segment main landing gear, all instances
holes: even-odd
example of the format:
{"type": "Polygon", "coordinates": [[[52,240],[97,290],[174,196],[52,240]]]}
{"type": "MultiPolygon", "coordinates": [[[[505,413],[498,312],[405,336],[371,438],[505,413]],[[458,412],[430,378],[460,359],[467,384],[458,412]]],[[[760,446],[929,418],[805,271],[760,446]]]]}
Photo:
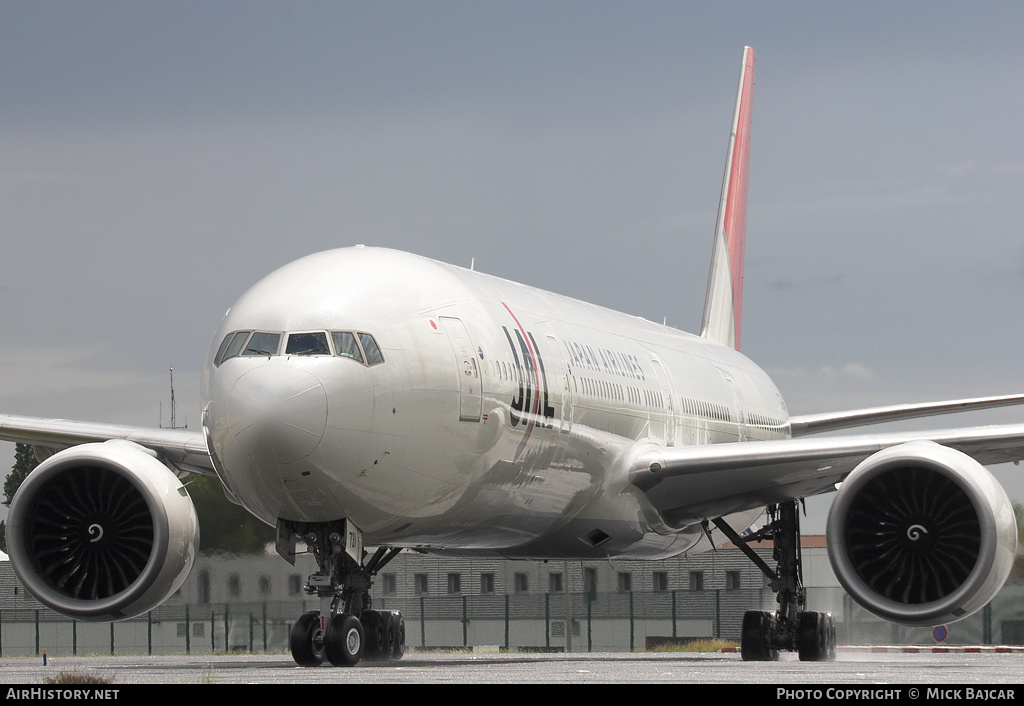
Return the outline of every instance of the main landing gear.
{"type": "Polygon", "coordinates": [[[778,609],[774,614],[764,611],[748,611],[744,614],[741,636],[742,659],[749,661],[775,661],[780,650],[797,651],[802,661],[832,661],[836,655],[836,624],[831,612],[804,611],[805,601],[799,540],[799,501],[768,506],[768,524],[756,533],[741,538],[722,518],[714,519],[714,524],[755,563],[770,580],[770,587],[777,595],[778,609]],[[774,542],[773,557],[778,565],[773,571],[746,543],[770,538],[774,542]]]}
{"type": "Polygon", "coordinates": [[[359,530],[347,521],[328,523],[299,523],[280,520],[278,524],[277,552],[294,564],[296,538],[300,536],[315,556],[319,570],[309,576],[305,589],[308,594],[318,596],[321,609],[303,614],[294,624],[290,636],[290,647],[295,663],[305,667],[319,666],[325,659],[335,666],[353,666],[363,658],[381,660],[399,659],[404,655],[405,633],[404,619],[399,611],[372,610],[369,590],[373,578],[400,550],[381,546],[366,562],[359,530]]]}

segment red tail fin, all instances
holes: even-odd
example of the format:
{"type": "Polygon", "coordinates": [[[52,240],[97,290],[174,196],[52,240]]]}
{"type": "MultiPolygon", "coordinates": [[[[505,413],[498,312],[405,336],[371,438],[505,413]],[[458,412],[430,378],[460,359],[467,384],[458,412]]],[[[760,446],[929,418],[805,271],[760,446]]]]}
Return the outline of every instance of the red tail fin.
{"type": "Polygon", "coordinates": [[[711,340],[739,349],[741,323],[747,196],[755,55],[752,47],[746,47],[744,53],[715,234],[713,254],[701,330],[701,335],[711,340]]]}

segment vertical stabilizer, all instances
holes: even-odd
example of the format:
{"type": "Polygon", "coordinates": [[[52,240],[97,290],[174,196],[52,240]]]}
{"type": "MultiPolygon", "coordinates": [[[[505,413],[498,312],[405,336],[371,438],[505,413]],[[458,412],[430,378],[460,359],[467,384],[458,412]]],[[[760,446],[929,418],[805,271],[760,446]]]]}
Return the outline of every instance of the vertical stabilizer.
{"type": "Polygon", "coordinates": [[[713,253],[701,329],[701,336],[738,350],[740,341],[747,197],[755,54],[751,47],[745,47],[737,97],[730,138],[714,240],[713,253]]]}

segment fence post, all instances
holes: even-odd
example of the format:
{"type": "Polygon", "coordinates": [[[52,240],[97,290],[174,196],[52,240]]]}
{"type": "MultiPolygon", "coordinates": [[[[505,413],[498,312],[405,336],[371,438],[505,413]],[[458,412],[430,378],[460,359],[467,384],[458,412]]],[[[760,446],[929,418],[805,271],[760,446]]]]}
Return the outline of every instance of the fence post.
{"type": "Polygon", "coordinates": [[[189,613],[189,607],[187,603],[185,605],[185,630],[186,652],[187,655],[190,655],[190,635],[191,631],[189,613]]]}
{"type": "Polygon", "coordinates": [[[545,597],[544,623],[545,625],[545,642],[546,649],[550,650],[551,645],[550,640],[550,594],[546,592],[545,597]]]}
{"type": "Polygon", "coordinates": [[[36,609],[34,613],[35,617],[34,619],[35,631],[35,654],[37,657],[40,653],[40,646],[39,623],[39,609],[36,609]]]}
{"type": "Polygon", "coordinates": [[[983,608],[982,614],[983,624],[983,643],[987,645],[993,644],[992,615],[992,611],[991,604],[986,604],[983,608]]]}
{"type": "Polygon", "coordinates": [[[73,644],[73,655],[77,656],[77,620],[72,620],[73,644]]]}
{"type": "Polygon", "coordinates": [[[504,597],[505,609],[505,646],[507,652],[510,648],[510,597],[507,592],[504,597]]]}
{"type": "Polygon", "coordinates": [[[677,639],[677,606],[676,602],[677,596],[677,591],[673,589],[671,596],[672,629],[672,635],[673,639],[677,639]]]}
{"type": "Polygon", "coordinates": [[[152,610],[147,613],[147,654],[151,657],[153,653],[152,648],[152,610]]]}
{"type": "Polygon", "coordinates": [[[721,598],[723,589],[718,589],[716,593],[715,617],[716,627],[716,637],[720,639],[722,638],[723,631],[722,624],[722,611],[721,598]]]}
{"type": "Polygon", "coordinates": [[[587,596],[587,622],[588,652],[592,652],[592,605],[597,595],[591,592],[586,594],[587,596]]]}
{"type": "Polygon", "coordinates": [[[420,600],[420,607],[421,647],[425,647],[425,597],[421,595],[420,600]]]}
{"type": "Polygon", "coordinates": [[[462,597],[462,616],[463,638],[463,646],[464,648],[468,646],[468,622],[467,603],[467,599],[464,594],[462,597]]]}
{"type": "Polygon", "coordinates": [[[114,629],[114,623],[110,621],[109,625],[110,637],[110,654],[113,655],[115,654],[114,629]]]}
{"type": "Polygon", "coordinates": [[[629,620],[630,632],[629,639],[631,652],[635,650],[634,629],[634,622],[635,618],[634,613],[634,603],[633,592],[629,591],[629,620]]]}

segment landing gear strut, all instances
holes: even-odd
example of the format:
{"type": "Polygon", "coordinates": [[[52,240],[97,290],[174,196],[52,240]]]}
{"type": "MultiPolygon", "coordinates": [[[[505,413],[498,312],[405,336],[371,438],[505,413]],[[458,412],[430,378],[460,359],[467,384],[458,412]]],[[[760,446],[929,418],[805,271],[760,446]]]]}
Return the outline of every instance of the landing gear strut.
{"type": "Polygon", "coordinates": [[[802,661],[832,661],[836,655],[836,631],[835,620],[830,612],[806,611],[799,540],[799,502],[794,501],[767,507],[769,523],[756,533],[741,538],[722,518],[714,519],[714,524],[755,563],[770,580],[770,587],[777,595],[778,608],[774,614],[763,611],[749,611],[744,614],[741,637],[742,659],[750,661],[773,661],[777,659],[779,650],[797,651],[802,661]],[[746,543],[770,538],[773,542],[773,557],[777,565],[774,571],[746,543]]]}
{"type": "Polygon", "coordinates": [[[345,520],[328,523],[303,523],[278,520],[277,550],[287,560],[294,564],[296,538],[302,538],[316,559],[318,570],[309,577],[304,591],[319,598],[321,609],[301,615],[293,626],[290,637],[292,655],[298,665],[310,667],[321,665],[325,658],[334,666],[353,666],[363,659],[400,659],[404,653],[405,632],[404,621],[400,612],[372,610],[369,591],[373,578],[401,549],[381,547],[367,560],[363,550],[361,534],[353,524],[345,520]]]}

